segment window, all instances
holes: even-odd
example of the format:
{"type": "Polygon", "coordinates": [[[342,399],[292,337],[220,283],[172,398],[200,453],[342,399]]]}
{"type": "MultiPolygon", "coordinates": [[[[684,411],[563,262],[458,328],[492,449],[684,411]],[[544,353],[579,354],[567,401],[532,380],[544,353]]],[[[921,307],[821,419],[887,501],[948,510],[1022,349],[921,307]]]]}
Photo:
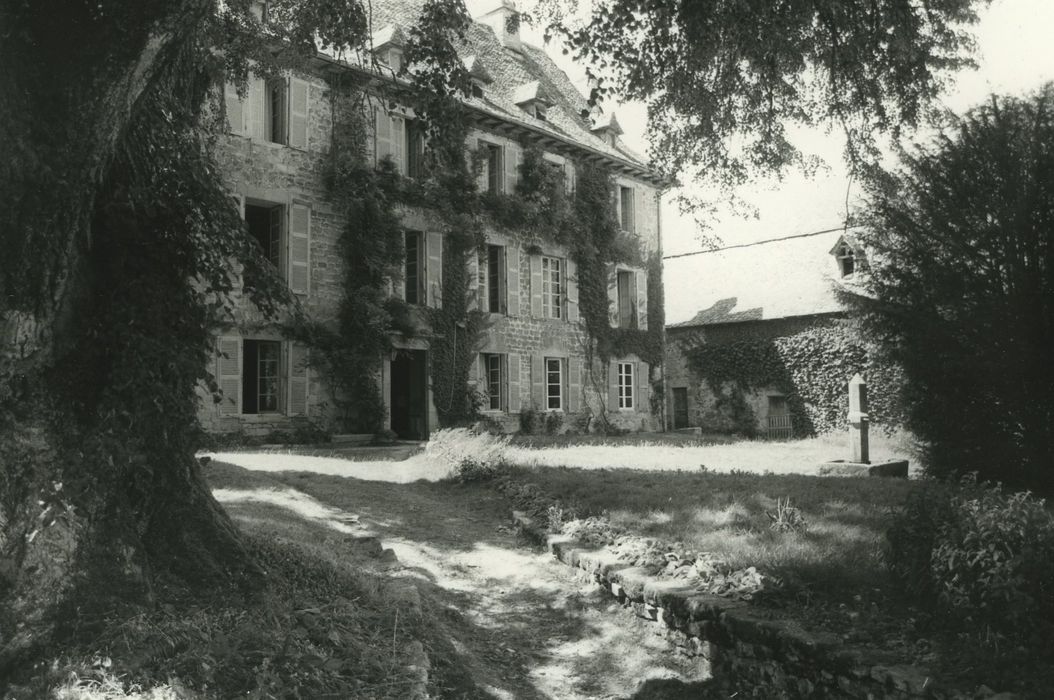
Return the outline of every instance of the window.
{"type": "Polygon", "coordinates": [[[624,231],[635,232],[634,223],[635,219],[634,204],[634,192],[632,187],[619,186],[620,218],[620,223],[621,227],[624,231]]]}
{"type": "Polygon", "coordinates": [[[483,98],[484,94],[484,90],[482,85],[479,81],[473,80],[471,84],[471,96],[478,98],[483,98]]]}
{"type": "Polygon", "coordinates": [[[265,87],[265,103],[264,107],[265,121],[265,139],[273,143],[286,144],[287,140],[287,133],[286,120],[288,111],[286,81],[282,79],[273,79],[266,82],[265,87]]]}
{"type": "Polygon", "coordinates": [[[541,257],[542,279],[542,305],[543,317],[558,319],[562,318],[563,293],[563,279],[562,260],[557,258],[541,257]]]}
{"type": "Polygon", "coordinates": [[[282,224],[284,220],[284,209],[283,205],[263,204],[247,204],[245,206],[245,220],[250,235],[256,242],[267,259],[284,275],[281,263],[282,239],[282,224]]]}
{"type": "Polygon", "coordinates": [[[424,177],[425,130],[420,121],[415,119],[407,119],[405,123],[405,136],[406,142],[403,151],[406,155],[407,161],[404,171],[408,177],[418,179],[424,177]]]}
{"type": "Polygon", "coordinates": [[[246,414],[274,413],[279,411],[280,381],[280,341],[253,340],[245,339],[243,343],[242,412],[246,414]]]}
{"type": "Polygon", "coordinates": [[[483,184],[486,192],[497,194],[502,191],[502,177],[503,171],[502,154],[502,150],[500,146],[488,143],[480,143],[484,149],[483,171],[481,177],[481,184],[483,184]]]}
{"type": "Polygon", "coordinates": [[[793,433],[793,424],[786,397],[781,395],[770,395],[768,398],[767,433],[768,437],[783,438],[789,438],[793,433]]]}
{"type": "Polygon", "coordinates": [[[417,231],[405,231],[404,300],[410,304],[419,304],[423,302],[422,284],[424,280],[423,271],[423,258],[424,252],[422,242],[422,233],[417,231]]]}
{"type": "Polygon", "coordinates": [[[633,363],[618,363],[618,405],[619,409],[634,409],[634,367],[633,363]]]}
{"type": "Polygon", "coordinates": [[[619,319],[618,326],[622,328],[637,328],[637,293],[636,276],[633,271],[619,270],[617,274],[618,314],[619,319]]]}
{"type": "Polygon", "coordinates": [[[842,277],[847,277],[854,274],[856,265],[855,252],[851,246],[847,243],[843,242],[835,251],[836,257],[839,267],[840,273],[842,277]]]}
{"type": "Polygon", "coordinates": [[[507,405],[506,398],[505,361],[504,356],[497,354],[483,354],[483,388],[486,394],[486,404],[487,410],[493,410],[497,411],[504,410],[507,405]]]}
{"type": "Polygon", "coordinates": [[[559,358],[545,358],[546,410],[563,410],[563,360],[559,358]]]}
{"type": "Polygon", "coordinates": [[[391,48],[388,52],[387,62],[392,71],[397,74],[402,70],[404,62],[403,59],[404,58],[402,49],[391,48]]]}
{"type": "Polygon", "coordinates": [[[507,313],[507,303],[505,263],[505,247],[498,245],[488,245],[480,255],[479,262],[479,278],[478,283],[480,297],[482,301],[481,309],[491,313],[507,313]]]}

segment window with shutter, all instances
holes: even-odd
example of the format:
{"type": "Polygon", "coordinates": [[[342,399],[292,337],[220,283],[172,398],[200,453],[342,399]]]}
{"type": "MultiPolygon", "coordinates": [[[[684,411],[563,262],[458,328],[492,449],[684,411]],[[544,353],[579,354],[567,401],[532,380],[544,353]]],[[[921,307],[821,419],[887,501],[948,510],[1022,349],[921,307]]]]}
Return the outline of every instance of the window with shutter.
{"type": "Polygon", "coordinates": [[[249,234],[258,245],[266,259],[284,276],[285,272],[282,263],[282,253],[283,221],[285,213],[285,207],[277,204],[257,201],[245,202],[244,209],[244,216],[249,234]]]}
{"type": "Polygon", "coordinates": [[[263,104],[264,122],[264,138],[272,143],[283,144],[287,143],[287,119],[289,110],[287,84],[284,78],[267,80],[264,86],[263,104]]]}
{"type": "Polygon", "coordinates": [[[385,109],[381,106],[376,106],[374,110],[375,114],[375,149],[374,153],[375,159],[375,165],[379,165],[384,158],[392,156],[391,131],[391,121],[389,116],[385,109]]]}
{"type": "Polygon", "coordinates": [[[541,281],[542,315],[545,318],[559,319],[563,317],[564,285],[564,271],[562,259],[543,256],[541,260],[541,281]]]}
{"type": "Polygon", "coordinates": [[[310,240],[311,210],[309,206],[295,203],[290,206],[288,245],[288,280],[291,291],[296,294],[305,295],[310,292],[310,240]]]}
{"type": "Polygon", "coordinates": [[[618,363],[617,372],[618,408],[621,410],[631,410],[635,407],[634,400],[635,389],[634,372],[634,363],[618,363]]]}
{"type": "Polygon", "coordinates": [[[555,411],[564,409],[564,360],[560,358],[545,358],[545,410],[555,411]]]}
{"type": "Polygon", "coordinates": [[[305,81],[294,77],[289,79],[289,116],[288,143],[291,147],[306,151],[308,147],[309,105],[309,97],[310,93],[309,84],[305,81]]]}
{"type": "Polygon", "coordinates": [[[217,409],[220,416],[233,415],[241,414],[242,382],[241,341],[239,337],[222,337],[217,340],[216,347],[216,380],[222,395],[217,409]]]}
{"type": "Polygon", "coordinates": [[[648,330],[648,276],[647,272],[642,270],[635,273],[636,285],[636,301],[637,311],[636,315],[637,327],[641,330],[648,330]]]}
{"type": "Polygon", "coordinates": [[[637,329],[637,286],[636,275],[633,271],[619,270],[617,274],[617,283],[619,327],[630,329],[637,329]]]}
{"type": "Polygon", "coordinates": [[[634,221],[634,192],[632,187],[619,186],[620,218],[620,225],[622,230],[629,232],[635,232],[634,221]]]}
{"type": "Polygon", "coordinates": [[[501,190],[508,194],[515,194],[519,178],[522,156],[521,149],[517,145],[509,143],[504,149],[503,159],[504,175],[504,182],[501,190]]]}
{"type": "Polygon", "coordinates": [[[242,394],[242,414],[276,413],[281,409],[279,404],[282,384],[280,371],[281,345],[278,341],[246,339],[242,342],[243,357],[241,390],[242,394]]]}
{"type": "Polygon", "coordinates": [[[229,133],[237,135],[244,135],[245,131],[245,125],[244,104],[237,91],[237,87],[232,83],[225,83],[225,107],[229,133]]]}
{"type": "Polygon", "coordinates": [[[395,163],[397,171],[401,174],[406,175],[408,171],[407,163],[406,134],[406,120],[401,116],[393,115],[390,117],[391,123],[390,138],[392,159],[395,163]]]}
{"type": "Polygon", "coordinates": [[[423,256],[422,233],[417,231],[406,231],[404,235],[405,258],[404,262],[403,299],[409,304],[420,304],[422,296],[423,272],[424,265],[423,256]]]}
{"type": "Polygon", "coordinates": [[[426,280],[427,284],[426,291],[428,297],[423,302],[437,308],[442,308],[443,282],[442,264],[443,244],[442,234],[437,232],[428,232],[425,238],[427,248],[426,271],[426,280]]]}
{"type": "Polygon", "coordinates": [[[308,348],[300,343],[289,343],[289,359],[288,363],[289,375],[288,384],[289,388],[288,407],[287,411],[289,415],[307,415],[309,386],[308,367],[308,348]]]}
{"type": "Polygon", "coordinates": [[[505,268],[506,280],[506,313],[511,316],[521,316],[520,301],[520,254],[518,245],[514,244],[505,248],[506,264],[505,268]]]}

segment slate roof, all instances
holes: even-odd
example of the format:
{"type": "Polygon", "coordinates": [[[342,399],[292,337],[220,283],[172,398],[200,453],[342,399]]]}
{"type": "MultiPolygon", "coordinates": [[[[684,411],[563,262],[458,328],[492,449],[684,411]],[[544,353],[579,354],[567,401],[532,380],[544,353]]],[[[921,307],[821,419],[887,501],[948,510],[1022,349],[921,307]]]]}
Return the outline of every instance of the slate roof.
{"type": "MultiPolygon", "coordinates": [[[[459,52],[464,60],[470,57],[481,63],[494,81],[485,87],[483,97],[464,97],[465,103],[478,111],[504,121],[525,126],[543,134],[584,146],[596,153],[621,161],[656,181],[660,180],[658,174],[649,167],[648,160],[618,139],[613,144],[593,132],[587,100],[542,48],[523,42],[521,52],[504,47],[489,25],[472,21],[459,52]],[[537,83],[537,90],[553,103],[547,108],[545,120],[535,118],[516,103],[518,90],[532,83],[537,83]]],[[[400,27],[405,34],[415,24],[425,0],[375,0],[372,4],[372,32],[387,33],[390,25],[400,27]]]]}
{"type": "Polygon", "coordinates": [[[851,278],[842,279],[835,258],[830,252],[844,235],[840,229],[727,248],[705,253],[671,258],[664,261],[665,307],[668,328],[757,321],[840,312],[844,310],[835,295],[838,288],[853,289],[851,278]]]}

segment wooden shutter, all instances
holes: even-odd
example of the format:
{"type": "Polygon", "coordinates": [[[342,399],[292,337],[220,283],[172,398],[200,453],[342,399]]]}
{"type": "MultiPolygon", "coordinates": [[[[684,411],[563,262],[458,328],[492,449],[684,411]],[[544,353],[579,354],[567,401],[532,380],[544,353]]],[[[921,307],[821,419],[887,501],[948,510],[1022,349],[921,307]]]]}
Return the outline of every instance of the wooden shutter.
{"type": "Polygon", "coordinates": [[[640,270],[635,273],[636,285],[636,295],[638,328],[641,330],[648,330],[648,274],[646,270],[640,270]]]}
{"type": "Polygon", "coordinates": [[[427,250],[425,298],[422,303],[431,305],[435,308],[442,308],[442,234],[435,232],[429,232],[424,236],[427,240],[427,250]]]}
{"type": "Polygon", "coordinates": [[[244,104],[238,95],[236,86],[232,83],[225,83],[225,107],[229,133],[239,135],[243,135],[245,131],[245,127],[244,104]]]}
{"type": "Polygon", "coordinates": [[[508,194],[514,194],[516,191],[516,186],[519,180],[519,168],[522,157],[520,146],[510,143],[505,146],[504,151],[503,163],[504,167],[504,192],[508,194]]]}
{"type": "Polygon", "coordinates": [[[308,294],[310,289],[310,234],[311,210],[308,206],[294,203],[290,206],[288,246],[288,279],[290,288],[295,294],[304,295],[308,294]]]}
{"type": "Polygon", "coordinates": [[[533,253],[530,257],[530,305],[531,315],[536,318],[541,318],[543,313],[542,294],[542,265],[541,256],[533,253]]]}
{"type": "Polygon", "coordinates": [[[308,143],[309,85],[306,81],[292,76],[289,81],[289,131],[288,142],[291,147],[307,151],[308,143]]]}
{"type": "Polygon", "coordinates": [[[307,347],[299,343],[290,343],[288,368],[289,372],[288,377],[289,396],[287,405],[289,415],[306,415],[307,411],[308,389],[308,370],[307,366],[308,352],[307,347]]]}
{"type": "MultiPolygon", "coordinates": [[[[481,161],[479,171],[477,174],[477,186],[480,193],[485,193],[488,189],[487,160],[485,156],[481,161]]],[[[483,145],[478,139],[472,138],[470,141],[468,166],[471,171],[474,166],[476,155],[480,150],[483,145]]]]}
{"type": "Polygon", "coordinates": [[[636,371],[637,393],[634,404],[636,411],[650,413],[650,382],[649,365],[644,362],[637,362],[635,370],[636,371]]]}
{"type": "Polygon", "coordinates": [[[518,243],[514,242],[505,248],[507,313],[511,316],[521,316],[520,299],[520,256],[518,243]]]}
{"type": "Polygon", "coordinates": [[[535,355],[531,357],[531,384],[532,388],[531,393],[532,404],[538,409],[543,411],[547,409],[544,358],[540,356],[535,355]]]}
{"type": "Polygon", "coordinates": [[[566,278],[567,320],[574,323],[579,321],[579,299],[577,269],[576,263],[569,258],[566,261],[566,278]]]}
{"type": "Polygon", "coordinates": [[[576,187],[576,171],[573,163],[570,159],[566,159],[564,165],[564,181],[567,194],[573,194],[576,187]]]}
{"type": "Polygon", "coordinates": [[[284,279],[288,274],[288,266],[282,258],[282,233],[284,226],[284,209],[280,206],[274,206],[268,212],[269,220],[268,245],[265,255],[270,262],[276,265],[280,274],[284,279]]]}
{"type": "Polygon", "coordinates": [[[614,327],[619,327],[619,309],[618,286],[618,271],[616,265],[608,265],[608,294],[609,326],[614,327]]]}
{"type": "Polygon", "coordinates": [[[572,357],[567,360],[568,372],[568,395],[567,406],[569,412],[576,413],[581,410],[582,378],[582,359],[572,357]]]}
{"type": "MultiPolygon", "coordinates": [[[[468,270],[469,280],[467,306],[469,310],[481,310],[486,311],[484,300],[485,298],[486,287],[484,279],[486,265],[480,265],[480,249],[473,249],[469,255],[468,264],[468,270]]],[[[484,246],[483,250],[487,250],[484,246]]]]}
{"type": "Polygon", "coordinates": [[[618,379],[618,361],[612,359],[608,364],[608,406],[610,411],[615,412],[619,412],[618,379]]]}
{"type": "Polygon", "coordinates": [[[391,125],[390,140],[392,157],[397,167],[398,172],[404,175],[408,173],[407,163],[406,142],[406,121],[403,116],[391,116],[391,125]]]}
{"type": "Polygon", "coordinates": [[[216,372],[216,379],[222,394],[222,399],[218,406],[218,412],[221,416],[232,415],[239,415],[241,411],[242,387],[242,371],[241,338],[234,336],[225,336],[217,339],[216,372]]]}
{"type": "Polygon", "coordinates": [[[644,220],[646,208],[645,206],[646,190],[641,187],[634,187],[634,208],[633,231],[638,234],[642,234],[645,231],[644,220]]]}
{"type": "Polygon", "coordinates": [[[507,355],[507,361],[508,369],[507,373],[508,389],[508,412],[519,412],[521,408],[520,385],[521,381],[521,362],[519,354],[511,353],[507,355]]]}
{"type": "Polygon", "coordinates": [[[391,121],[387,113],[382,106],[377,105],[374,109],[375,113],[375,165],[379,165],[384,158],[392,155],[391,130],[391,121]]]}
{"type": "Polygon", "coordinates": [[[263,78],[252,77],[249,83],[248,104],[249,124],[248,135],[257,140],[265,140],[265,129],[266,105],[267,99],[266,82],[263,78]]]}

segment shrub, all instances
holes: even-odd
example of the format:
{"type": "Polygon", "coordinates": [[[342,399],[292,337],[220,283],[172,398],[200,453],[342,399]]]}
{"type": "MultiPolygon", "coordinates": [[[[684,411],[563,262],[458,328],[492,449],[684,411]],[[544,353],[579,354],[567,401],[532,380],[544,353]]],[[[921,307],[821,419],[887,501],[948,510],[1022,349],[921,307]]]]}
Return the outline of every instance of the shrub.
{"type": "MultiPolygon", "coordinates": [[[[775,513],[766,513],[771,521],[770,529],[778,533],[793,532],[805,532],[808,527],[807,521],[800,509],[791,505],[789,497],[785,499],[777,499],[777,505],[775,513]]],[[[704,470],[706,466],[700,465],[704,470]]]]}
{"type": "Polygon", "coordinates": [[[914,498],[898,516],[889,532],[891,569],[907,590],[924,603],[935,603],[943,614],[1000,632],[1021,633],[1035,628],[1036,622],[1054,620],[1054,518],[1043,501],[1026,492],[1007,494],[999,487],[983,487],[966,480],[960,489],[950,496],[931,489],[914,498]]]}
{"type": "Polygon", "coordinates": [[[432,435],[425,449],[425,456],[447,469],[448,477],[461,482],[466,482],[492,478],[505,464],[505,451],[511,438],[507,436],[498,436],[483,432],[474,432],[466,428],[442,429],[432,435]]]}
{"type": "Polygon", "coordinates": [[[536,433],[540,425],[542,419],[539,411],[533,405],[522,409],[519,415],[519,433],[525,435],[532,435],[536,433]]]}
{"type": "Polygon", "coordinates": [[[563,424],[563,415],[557,412],[550,412],[545,415],[544,422],[544,427],[546,435],[555,435],[559,432],[563,424]]]}

